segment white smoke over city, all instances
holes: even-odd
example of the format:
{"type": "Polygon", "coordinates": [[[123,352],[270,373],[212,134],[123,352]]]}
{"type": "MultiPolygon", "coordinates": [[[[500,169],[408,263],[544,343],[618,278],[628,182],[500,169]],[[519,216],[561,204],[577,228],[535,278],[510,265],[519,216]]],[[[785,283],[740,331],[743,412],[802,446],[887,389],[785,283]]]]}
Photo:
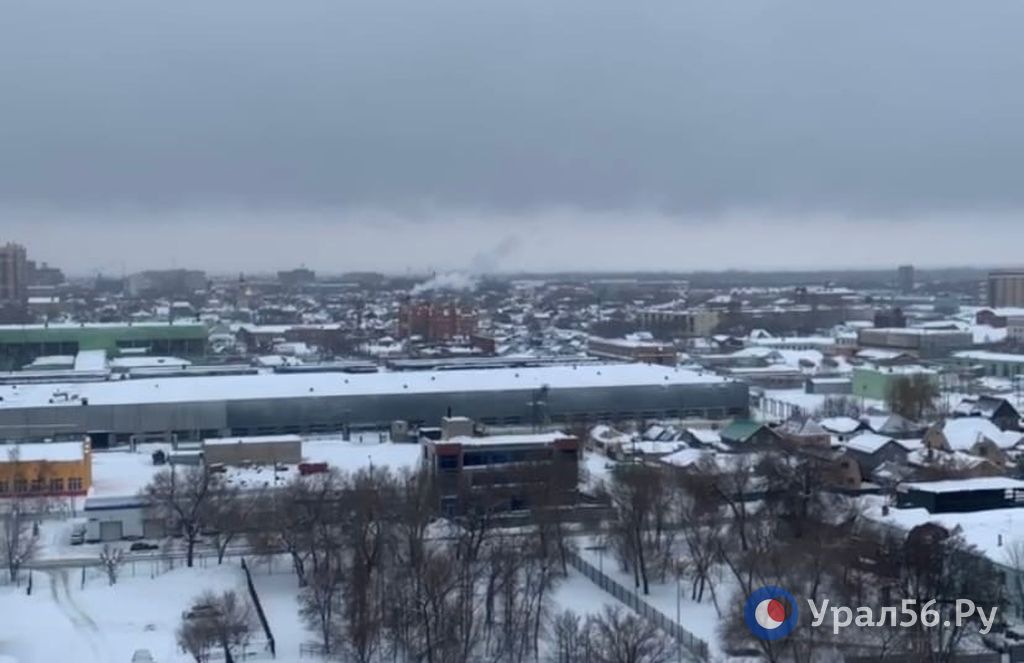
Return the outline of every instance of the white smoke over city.
{"type": "Polygon", "coordinates": [[[450,271],[435,275],[426,281],[415,286],[411,291],[413,296],[435,291],[470,292],[474,291],[483,275],[500,271],[517,252],[522,243],[518,235],[508,235],[491,248],[477,252],[472,259],[468,270],[460,271],[450,271]]]}
{"type": "Polygon", "coordinates": [[[412,288],[411,293],[414,296],[436,291],[448,291],[469,292],[474,291],[478,283],[478,278],[466,272],[446,272],[434,276],[426,281],[417,285],[412,288]]]}

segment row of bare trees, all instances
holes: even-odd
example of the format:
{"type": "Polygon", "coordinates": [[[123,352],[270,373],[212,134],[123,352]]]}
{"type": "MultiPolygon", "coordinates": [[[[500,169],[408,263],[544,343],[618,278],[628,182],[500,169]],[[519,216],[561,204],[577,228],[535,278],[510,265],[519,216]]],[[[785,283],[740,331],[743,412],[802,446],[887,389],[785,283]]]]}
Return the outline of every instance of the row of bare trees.
{"type": "Polygon", "coordinates": [[[450,662],[481,660],[523,661],[536,659],[548,617],[549,595],[564,572],[565,531],[558,518],[543,518],[526,532],[496,526],[493,513],[482,504],[454,522],[436,518],[437,497],[431,477],[419,472],[393,473],[384,468],[348,474],[334,471],[293,481],[285,488],[268,495],[260,511],[268,526],[251,537],[258,548],[269,553],[283,551],[290,555],[302,591],[300,612],[325,652],[340,659],[368,663],[381,660],[450,662]]]}
{"type": "Polygon", "coordinates": [[[977,637],[977,622],[959,625],[948,613],[959,597],[986,606],[1002,606],[1003,584],[997,570],[957,534],[932,525],[905,535],[879,527],[862,516],[859,501],[830,491],[815,457],[778,451],[773,453],[722,455],[682,471],[651,464],[622,464],[613,471],[607,490],[614,512],[605,537],[623,569],[633,575],[638,591],[649,592],[649,582],[688,578],[691,600],[702,601],[707,591],[720,616],[722,642],[738,648],[757,647],[768,661],[817,661],[851,651],[879,658],[909,654],[917,660],[938,663],[951,660],[965,640],[977,637]],[[742,607],[747,595],[767,584],[786,588],[800,601],[829,599],[833,605],[871,606],[877,616],[882,606],[900,606],[901,599],[915,599],[919,606],[934,598],[944,610],[941,628],[911,629],[875,627],[843,630],[835,636],[829,624],[812,630],[807,605],[801,605],[801,628],[787,639],[773,642],[752,639],[743,621],[742,607]]]}
{"type": "MultiPolygon", "coordinates": [[[[200,467],[168,469],[158,474],[145,492],[156,510],[183,539],[190,565],[196,548],[204,540],[216,546],[221,557],[230,542],[243,543],[257,555],[287,555],[300,586],[300,614],[325,654],[336,659],[364,663],[380,661],[419,661],[433,663],[485,660],[513,663],[547,658],[551,635],[551,595],[568,571],[568,558],[574,551],[574,532],[565,498],[566,488],[575,489],[575,477],[553,476],[563,470],[556,464],[531,464],[509,470],[506,477],[511,485],[526,486],[526,508],[512,524],[501,515],[502,487],[474,492],[457,518],[439,518],[440,494],[435,478],[430,472],[374,468],[352,473],[333,471],[296,478],[273,490],[241,492],[223,480],[223,476],[200,467]]],[[[623,615],[591,619],[587,637],[616,631],[623,615]]],[[[649,644],[638,656],[608,659],[623,663],[657,663],[658,659],[642,652],[658,648],[649,644]]],[[[665,638],[641,622],[629,621],[630,626],[642,625],[640,640],[665,638]]]]}

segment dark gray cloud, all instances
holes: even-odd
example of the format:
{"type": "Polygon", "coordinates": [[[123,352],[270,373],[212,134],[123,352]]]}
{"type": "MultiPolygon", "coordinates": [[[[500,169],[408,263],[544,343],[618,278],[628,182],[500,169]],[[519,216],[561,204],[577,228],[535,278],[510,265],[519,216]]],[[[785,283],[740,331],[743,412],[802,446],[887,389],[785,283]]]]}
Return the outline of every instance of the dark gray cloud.
{"type": "Polygon", "coordinates": [[[448,208],[510,211],[569,206],[585,211],[647,209],[682,215],[733,209],[820,210],[836,214],[917,215],[949,210],[1019,210],[1024,202],[1024,50],[1019,46],[1024,4],[1015,0],[863,2],[540,0],[385,0],[221,1],[45,0],[38,2],[0,2],[0,203],[80,209],[122,204],[172,209],[226,205],[262,208],[448,208]]]}

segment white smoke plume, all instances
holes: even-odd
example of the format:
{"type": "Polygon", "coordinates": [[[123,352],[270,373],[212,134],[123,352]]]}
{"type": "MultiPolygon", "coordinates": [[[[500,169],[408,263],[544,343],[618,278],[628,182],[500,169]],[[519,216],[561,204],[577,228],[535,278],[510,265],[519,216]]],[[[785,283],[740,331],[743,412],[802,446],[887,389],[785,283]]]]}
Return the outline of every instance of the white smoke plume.
{"type": "Polygon", "coordinates": [[[410,293],[414,296],[433,291],[446,291],[471,292],[475,290],[482,275],[488,273],[492,273],[500,269],[503,262],[517,251],[521,244],[521,239],[513,234],[505,237],[490,249],[478,252],[470,262],[470,268],[465,271],[451,271],[436,275],[424,282],[414,286],[410,293]]]}

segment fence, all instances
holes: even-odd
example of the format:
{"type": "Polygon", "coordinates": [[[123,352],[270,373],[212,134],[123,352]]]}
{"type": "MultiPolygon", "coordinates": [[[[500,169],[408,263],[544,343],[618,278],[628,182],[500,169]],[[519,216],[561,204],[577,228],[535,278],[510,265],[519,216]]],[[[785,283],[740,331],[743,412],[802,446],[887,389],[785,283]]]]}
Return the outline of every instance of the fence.
{"type": "Polygon", "coordinates": [[[269,624],[255,588],[249,568],[244,557],[241,560],[241,567],[245,573],[248,591],[256,609],[257,615],[265,633],[268,643],[268,647],[272,655],[276,657],[276,645],[269,624]]]}
{"type": "Polygon", "coordinates": [[[693,634],[639,597],[636,592],[628,589],[583,559],[576,553],[570,551],[568,558],[570,565],[611,595],[665,632],[672,636],[695,658],[700,661],[707,661],[709,657],[709,649],[707,643],[693,634]]]}

